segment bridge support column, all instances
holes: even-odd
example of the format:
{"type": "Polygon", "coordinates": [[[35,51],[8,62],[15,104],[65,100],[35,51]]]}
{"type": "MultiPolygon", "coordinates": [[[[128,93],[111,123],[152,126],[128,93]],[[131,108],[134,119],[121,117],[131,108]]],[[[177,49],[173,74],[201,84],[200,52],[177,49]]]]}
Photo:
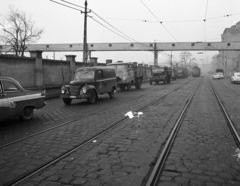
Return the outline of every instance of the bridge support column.
{"type": "Polygon", "coordinates": [[[38,88],[42,88],[43,84],[43,74],[42,59],[42,51],[30,51],[30,57],[35,58],[35,65],[34,74],[35,86],[38,88]]]}
{"type": "Polygon", "coordinates": [[[75,67],[75,59],[76,55],[65,55],[66,57],[66,61],[69,61],[70,62],[69,71],[69,80],[72,81],[74,77],[75,71],[76,70],[75,67]]]}

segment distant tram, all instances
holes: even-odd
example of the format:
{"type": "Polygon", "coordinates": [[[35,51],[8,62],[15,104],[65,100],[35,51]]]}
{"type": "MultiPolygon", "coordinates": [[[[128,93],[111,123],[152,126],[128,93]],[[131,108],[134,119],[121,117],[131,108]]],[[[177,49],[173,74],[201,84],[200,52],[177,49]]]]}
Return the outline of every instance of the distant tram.
{"type": "Polygon", "coordinates": [[[192,68],[192,76],[195,77],[200,77],[201,73],[201,69],[199,67],[195,66],[192,68]]]}

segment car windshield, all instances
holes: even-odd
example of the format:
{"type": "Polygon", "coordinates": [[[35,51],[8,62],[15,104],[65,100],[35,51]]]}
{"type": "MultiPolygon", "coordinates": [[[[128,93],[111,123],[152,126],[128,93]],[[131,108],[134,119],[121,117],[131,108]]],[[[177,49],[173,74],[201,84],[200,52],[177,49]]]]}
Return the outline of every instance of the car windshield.
{"type": "Polygon", "coordinates": [[[239,77],[240,77],[240,73],[235,73],[234,76],[239,77]]]}
{"type": "Polygon", "coordinates": [[[74,79],[75,81],[79,81],[83,79],[92,79],[94,78],[94,74],[95,70],[93,69],[79,69],[76,73],[74,79]]]}
{"type": "Polygon", "coordinates": [[[153,73],[159,73],[164,72],[164,68],[155,68],[151,71],[153,71],[153,73]]]}

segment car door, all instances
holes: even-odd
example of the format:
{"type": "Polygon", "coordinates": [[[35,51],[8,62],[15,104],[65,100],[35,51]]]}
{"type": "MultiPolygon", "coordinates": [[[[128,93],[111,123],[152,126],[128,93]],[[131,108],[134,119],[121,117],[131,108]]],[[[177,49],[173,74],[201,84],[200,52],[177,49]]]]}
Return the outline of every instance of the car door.
{"type": "Polygon", "coordinates": [[[103,77],[103,74],[102,70],[96,70],[95,74],[96,82],[96,86],[98,93],[105,93],[106,89],[106,82],[103,77]]]}
{"type": "Polygon", "coordinates": [[[3,90],[2,83],[0,80],[0,114],[1,112],[0,117],[0,121],[2,121],[9,118],[10,116],[10,102],[8,98],[7,99],[7,95],[3,90]]]}
{"type": "Polygon", "coordinates": [[[9,117],[14,117],[19,116],[19,115],[22,111],[24,107],[25,103],[25,94],[24,92],[18,85],[11,81],[7,80],[2,80],[2,86],[3,90],[6,95],[7,98],[9,102],[9,117]]]}

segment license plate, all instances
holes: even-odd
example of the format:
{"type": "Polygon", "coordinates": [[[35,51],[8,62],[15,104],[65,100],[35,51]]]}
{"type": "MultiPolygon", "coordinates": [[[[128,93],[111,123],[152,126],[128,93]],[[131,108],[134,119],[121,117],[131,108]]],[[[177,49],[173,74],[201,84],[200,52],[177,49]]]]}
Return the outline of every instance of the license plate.
{"type": "Polygon", "coordinates": [[[70,96],[70,98],[76,98],[76,96],[70,96]]]}

